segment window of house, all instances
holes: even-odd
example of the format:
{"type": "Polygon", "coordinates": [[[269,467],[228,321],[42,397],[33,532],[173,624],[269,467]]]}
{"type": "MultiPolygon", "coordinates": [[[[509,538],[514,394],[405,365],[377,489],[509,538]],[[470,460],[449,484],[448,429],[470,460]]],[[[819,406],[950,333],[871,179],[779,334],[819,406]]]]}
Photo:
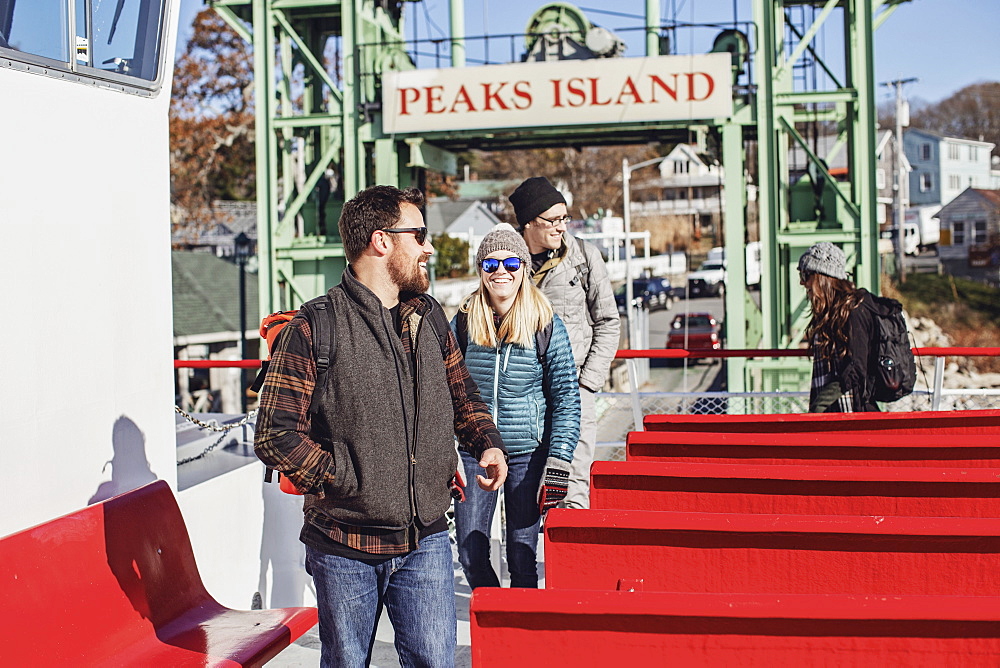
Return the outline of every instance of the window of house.
{"type": "Polygon", "coordinates": [[[876,173],[876,186],[878,189],[882,189],[886,188],[886,177],[885,170],[880,168],[876,173]]]}
{"type": "Polygon", "coordinates": [[[922,143],[920,153],[922,160],[931,160],[931,145],[928,143],[922,143]]]}
{"type": "Polygon", "coordinates": [[[957,221],[952,224],[953,232],[953,245],[965,245],[965,222],[957,221]]]}
{"type": "Polygon", "coordinates": [[[961,188],[961,178],[957,175],[949,175],[949,188],[956,190],[961,188]]]}
{"type": "Polygon", "coordinates": [[[933,189],[933,181],[931,173],[920,173],[920,188],[921,192],[927,192],[933,189]]]}
{"type": "Polygon", "coordinates": [[[987,228],[985,220],[978,220],[973,222],[972,228],[971,241],[972,244],[982,244],[987,242],[987,228]]]}
{"type": "Polygon", "coordinates": [[[674,161],[674,174],[682,174],[689,173],[690,165],[689,161],[674,161]]]}
{"type": "Polygon", "coordinates": [[[130,0],[126,2],[95,2],[91,0],[0,0],[0,63],[8,61],[5,66],[30,69],[39,73],[66,78],[65,73],[75,75],[72,80],[88,79],[108,81],[149,89],[157,88],[161,73],[160,58],[163,37],[162,22],[166,0],[130,0]]]}
{"type": "Polygon", "coordinates": [[[978,158],[978,147],[973,146],[969,146],[969,161],[976,161],[978,158]]]}
{"type": "Polygon", "coordinates": [[[952,160],[960,160],[960,147],[955,144],[949,144],[949,158],[952,160]]]}

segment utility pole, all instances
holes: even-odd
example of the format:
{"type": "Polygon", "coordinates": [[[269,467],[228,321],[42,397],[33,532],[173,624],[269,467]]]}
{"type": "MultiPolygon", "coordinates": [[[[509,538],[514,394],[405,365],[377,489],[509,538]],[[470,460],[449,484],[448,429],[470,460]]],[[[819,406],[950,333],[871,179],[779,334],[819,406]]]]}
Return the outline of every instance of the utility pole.
{"type": "Polygon", "coordinates": [[[909,83],[916,82],[918,78],[906,78],[882,83],[881,85],[895,88],[895,134],[893,195],[894,205],[894,219],[896,231],[896,250],[898,279],[900,284],[905,283],[905,268],[904,264],[905,252],[905,232],[904,227],[906,202],[903,196],[903,187],[905,175],[903,165],[903,141],[902,128],[909,125],[909,115],[908,102],[903,98],[902,85],[909,83]]]}

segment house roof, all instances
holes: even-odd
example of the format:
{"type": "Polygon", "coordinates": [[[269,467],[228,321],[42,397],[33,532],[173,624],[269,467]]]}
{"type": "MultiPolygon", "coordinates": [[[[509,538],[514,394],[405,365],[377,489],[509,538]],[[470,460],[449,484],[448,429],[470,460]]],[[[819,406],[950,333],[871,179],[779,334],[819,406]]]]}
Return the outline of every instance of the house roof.
{"type": "Polygon", "coordinates": [[[981,141],[969,138],[952,136],[946,135],[932,131],[918,128],[908,128],[904,130],[904,134],[908,134],[913,133],[922,135],[941,140],[952,141],[973,144],[985,147],[993,148],[995,144],[989,142],[981,141]]]}
{"type": "Polygon", "coordinates": [[[482,202],[454,201],[442,199],[428,202],[425,212],[425,222],[432,235],[446,233],[451,235],[468,233],[470,226],[476,235],[483,235],[493,228],[500,220],[488,210],[482,202]]]}
{"type": "Polygon", "coordinates": [[[957,196],[950,202],[941,208],[934,217],[942,219],[966,204],[967,200],[971,197],[979,200],[984,204],[987,209],[991,208],[1000,212],[1000,190],[996,190],[978,189],[969,187],[957,196]]]}
{"type": "MultiPolygon", "coordinates": [[[[173,251],[171,255],[173,294],[173,331],[175,337],[222,332],[238,332],[240,327],[239,318],[239,269],[237,265],[205,252],[173,251]]],[[[248,329],[254,329],[259,323],[258,290],[258,274],[247,272],[246,277],[246,317],[248,329]]]]}
{"type": "Polygon", "coordinates": [[[192,240],[190,231],[182,226],[178,227],[172,234],[174,244],[208,246],[231,245],[233,238],[242,232],[252,239],[257,239],[257,205],[255,201],[239,201],[215,200],[212,206],[212,212],[216,222],[207,228],[198,232],[196,239],[192,240]]]}

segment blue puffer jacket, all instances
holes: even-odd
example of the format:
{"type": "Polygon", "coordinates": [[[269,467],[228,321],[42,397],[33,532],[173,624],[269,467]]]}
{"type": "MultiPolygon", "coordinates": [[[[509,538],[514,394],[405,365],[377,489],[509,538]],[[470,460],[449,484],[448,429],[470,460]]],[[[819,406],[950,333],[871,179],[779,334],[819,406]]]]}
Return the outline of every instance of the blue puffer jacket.
{"type": "MultiPolygon", "coordinates": [[[[469,340],[465,354],[466,365],[492,415],[510,455],[528,453],[547,443],[548,455],[571,463],[579,437],[580,421],[580,400],[576,366],[567,331],[561,319],[555,315],[551,339],[542,364],[535,350],[512,344],[503,344],[495,349],[481,346],[469,340]]],[[[454,331],[457,326],[457,317],[450,322],[454,331]]]]}

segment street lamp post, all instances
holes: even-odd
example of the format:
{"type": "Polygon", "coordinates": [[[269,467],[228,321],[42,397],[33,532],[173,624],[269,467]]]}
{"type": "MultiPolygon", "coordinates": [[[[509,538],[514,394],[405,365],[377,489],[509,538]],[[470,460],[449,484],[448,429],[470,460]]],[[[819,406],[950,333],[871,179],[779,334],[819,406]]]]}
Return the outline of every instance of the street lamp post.
{"type": "Polygon", "coordinates": [[[627,158],[623,158],[622,165],[623,200],[624,210],[623,215],[625,239],[625,285],[626,319],[628,330],[628,348],[632,349],[636,334],[633,299],[634,298],[631,265],[632,250],[631,245],[631,218],[630,175],[635,170],[664,161],[668,156],[663,156],[645,161],[630,166],[627,158]]]}
{"type": "MultiPolygon", "coordinates": [[[[241,359],[248,360],[248,343],[246,337],[247,322],[246,324],[246,265],[251,253],[252,241],[244,232],[240,232],[234,240],[235,256],[236,262],[239,268],[239,318],[241,359]]],[[[247,412],[246,375],[245,369],[240,369],[240,378],[241,409],[245,413],[247,412]]]]}

